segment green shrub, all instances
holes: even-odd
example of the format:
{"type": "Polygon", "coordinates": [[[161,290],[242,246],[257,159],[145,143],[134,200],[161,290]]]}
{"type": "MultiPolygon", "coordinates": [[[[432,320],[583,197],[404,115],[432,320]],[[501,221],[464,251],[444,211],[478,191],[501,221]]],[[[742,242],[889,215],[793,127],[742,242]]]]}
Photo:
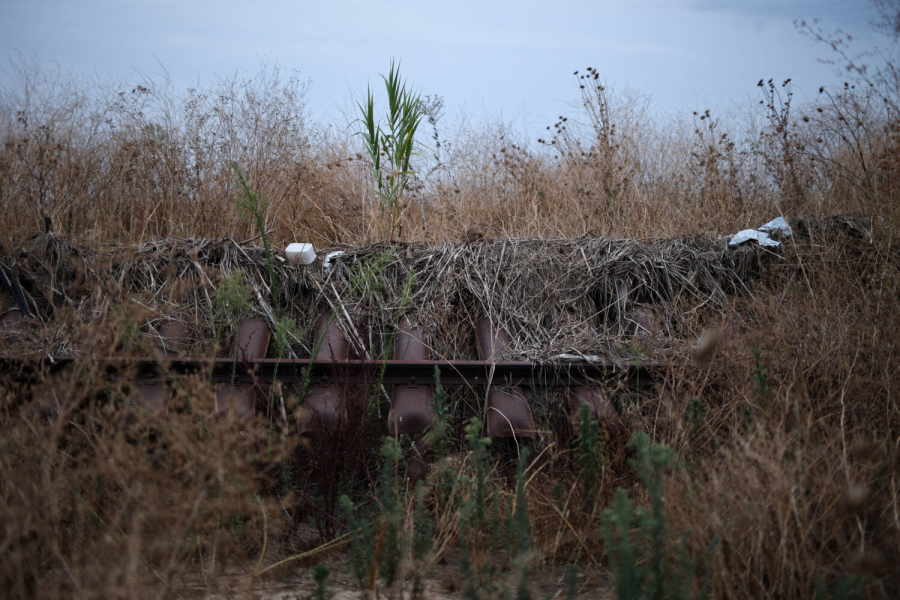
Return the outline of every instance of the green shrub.
{"type": "Polygon", "coordinates": [[[327,587],[326,583],[330,572],[327,566],[320,564],[318,564],[313,567],[313,576],[316,586],[314,593],[315,600],[327,600],[330,596],[327,591],[327,587]]]}
{"type": "Polygon", "coordinates": [[[637,432],[628,443],[637,456],[629,462],[646,486],[651,502],[651,509],[634,508],[626,492],[621,489],[617,490],[613,507],[604,511],[604,536],[606,551],[615,580],[616,595],[619,600],[653,600],[702,599],[707,597],[709,575],[708,568],[718,540],[711,542],[706,560],[707,570],[699,583],[696,578],[694,561],[687,556],[686,547],[690,532],[683,533],[679,546],[672,548],[664,512],[665,469],[672,463],[674,453],[669,447],[651,442],[644,432],[637,432]]]}
{"type": "Polygon", "coordinates": [[[352,574],[361,588],[367,588],[374,579],[374,568],[378,565],[372,560],[375,550],[370,523],[366,518],[356,518],[355,512],[356,508],[348,496],[342,495],[339,500],[341,508],[345,515],[350,534],[349,562],[352,574]]]}
{"type": "Polygon", "coordinates": [[[583,404],[579,409],[580,417],[580,422],[575,440],[575,456],[578,467],[579,479],[583,494],[585,512],[590,512],[594,504],[598,477],[603,460],[602,435],[598,420],[587,404],[583,404]]]}

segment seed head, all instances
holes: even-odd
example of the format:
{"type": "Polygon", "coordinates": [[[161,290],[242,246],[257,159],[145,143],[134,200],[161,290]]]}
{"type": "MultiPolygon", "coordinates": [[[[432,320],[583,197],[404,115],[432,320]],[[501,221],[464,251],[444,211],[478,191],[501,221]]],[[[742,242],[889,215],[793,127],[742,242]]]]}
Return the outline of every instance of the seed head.
{"type": "Polygon", "coordinates": [[[711,328],[704,331],[698,343],[694,348],[695,357],[702,363],[707,363],[712,359],[721,340],[723,335],[722,329],[716,328],[711,328]]]}
{"type": "Polygon", "coordinates": [[[870,494],[868,487],[863,484],[854,484],[847,489],[844,498],[844,506],[847,511],[854,514],[861,512],[865,506],[870,494]]]}

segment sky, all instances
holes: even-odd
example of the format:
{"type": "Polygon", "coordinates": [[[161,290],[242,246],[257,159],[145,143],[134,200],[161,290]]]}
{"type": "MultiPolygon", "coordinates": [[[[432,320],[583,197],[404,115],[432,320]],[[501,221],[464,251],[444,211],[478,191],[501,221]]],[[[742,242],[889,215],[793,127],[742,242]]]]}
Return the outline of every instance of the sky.
{"type": "MultiPolygon", "coordinates": [[[[400,59],[404,75],[420,93],[441,95],[447,112],[520,121],[537,130],[568,111],[579,96],[574,71],[594,66],[611,88],[633,87],[650,96],[656,109],[671,112],[712,109],[759,100],[758,79],[792,80],[797,97],[814,96],[819,86],[839,82],[835,67],[816,61],[829,56],[829,49],[797,33],[794,19],[818,20],[827,31],[839,27],[853,34],[860,49],[874,48],[880,41],[868,24],[877,13],[863,0],[575,0],[502,2],[489,0],[317,0],[197,1],[183,0],[0,0],[0,67],[8,73],[9,60],[21,53],[85,76],[121,78],[136,70],[153,76],[165,70],[178,89],[209,84],[217,76],[256,74],[264,63],[295,71],[310,84],[307,99],[312,118],[341,120],[347,107],[387,70],[392,58],[400,59]]],[[[0,71],[0,85],[9,85],[9,76],[0,71]]]]}

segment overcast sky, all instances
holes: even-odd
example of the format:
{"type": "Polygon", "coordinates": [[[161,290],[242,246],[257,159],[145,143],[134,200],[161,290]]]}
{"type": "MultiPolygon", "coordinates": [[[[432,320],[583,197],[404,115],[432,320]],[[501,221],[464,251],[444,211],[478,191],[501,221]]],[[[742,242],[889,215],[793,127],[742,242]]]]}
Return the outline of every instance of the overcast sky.
{"type": "Polygon", "coordinates": [[[820,85],[839,81],[833,67],[816,62],[829,53],[795,31],[794,19],[820,19],[826,30],[839,26],[855,35],[863,48],[878,43],[867,23],[876,15],[864,0],[586,0],[574,1],[406,0],[230,1],[0,0],[0,54],[5,60],[21,52],[81,74],[122,77],[135,69],[154,75],[163,65],[179,88],[210,82],[214,75],[257,73],[262,60],[299,73],[311,83],[307,102],[315,119],[339,118],[338,108],[387,70],[392,55],[402,60],[403,71],[420,92],[444,96],[448,115],[463,109],[476,116],[501,116],[539,127],[566,111],[579,93],[572,72],[592,65],[614,88],[630,85],[652,96],[655,106],[668,111],[716,108],[758,99],[757,80],[793,78],[796,93],[813,95],[820,85]]]}

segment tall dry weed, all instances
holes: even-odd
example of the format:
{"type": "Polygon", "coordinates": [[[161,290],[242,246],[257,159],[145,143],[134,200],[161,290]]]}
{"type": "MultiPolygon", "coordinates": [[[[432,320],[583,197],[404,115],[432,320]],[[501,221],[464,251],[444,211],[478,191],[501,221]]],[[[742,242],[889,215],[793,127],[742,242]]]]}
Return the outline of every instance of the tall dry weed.
{"type": "MultiPolygon", "coordinates": [[[[434,152],[423,152],[406,192],[417,208],[403,215],[407,239],[434,243],[508,236],[624,236],[725,235],[781,215],[854,213],[872,223],[868,238],[829,234],[841,228],[797,231],[757,287],[730,301],[730,310],[697,309],[684,329],[684,355],[671,381],[679,402],[663,420],[658,397],[616,397],[632,404],[624,431],[604,431],[603,461],[586,495],[569,445],[575,434],[567,420],[547,410],[525,477],[536,562],[573,561],[594,573],[604,573],[601,515],[621,486],[640,504],[648,504],[624,443],[637,429],[672,447],[679,459],[666,481],[665,512],[670,532],[690,532],[689,552],[698,558],[719,538],[711,573],[712,596],[808,598],[820,579],[830,586],[862,574],[871,598],[892,598],[900,587],[896,541],[900,536],[897,376],[900,303],[897,242],[898,124],[861,86],[826,91],[809,105],[797,106],[786,84],[762,82],[761,103],[736,116],[707,111],[661,118],[638,92],[613,90],[590,68],[576,75],[576,106],[535,143],[503,120],[432,119],[434,152]],[[707,327],[723,330],[709,362],[694,362],[689,337],[707,327]]],[[[117,377],[89,368],[38,384],[39,404],[23,407],[21,385],[7,377],[2,388],[0,583],[16,597],[132,597],[140,589],[164,597],[214,589],[237,574],[249,583],[259,567],[310,548],[344,530],[336,500],[345,493],[357,504],[371,503],[378,481],[377,447],[385,426],[367,390],[345,389],[357,415],[342,436],[285,443],[274,421],[248,425],[210,417],[214,390],[201,378],[184,380],[165,428],[129,408],[131,373],[117,377]]],[[[341,128],[312,123],[304,110],[305,82],[270,67],[250,78],[223,78],[208,88],[177,92],[165,79],[89,82],[24,59],[0,97],[0,259],[49,223],[60,234],[94,241],[133,243],[168,237],[250,239],[258,233],[240,218],[233,164],[240,165],[250,186],[268,198],[272,243],[363,244],[381,239],[379,211],[359,142],[341,128]]],[[[120,308],[82,324],[71,305],[58,313],[85,333],[85,351],[138,355],[140,307],[120,308]]],[[[498,503],[514,498],[517,448],[498,442],[491,450],[489,478],[498,503]]],[[[460,506],[445,497],[431,506],[436,534],[434,558],[449,556],[457,541],[460,506]]],[[[460,416],[477,399],[453,390],[457,412],[447,464],[474,478],[460,416]]],[[[475,494],[471,480],[456,492],[466,501],[475,494]]],[[[547,393],[546,406],[563,406],[560,394],[547,393]]]]}

